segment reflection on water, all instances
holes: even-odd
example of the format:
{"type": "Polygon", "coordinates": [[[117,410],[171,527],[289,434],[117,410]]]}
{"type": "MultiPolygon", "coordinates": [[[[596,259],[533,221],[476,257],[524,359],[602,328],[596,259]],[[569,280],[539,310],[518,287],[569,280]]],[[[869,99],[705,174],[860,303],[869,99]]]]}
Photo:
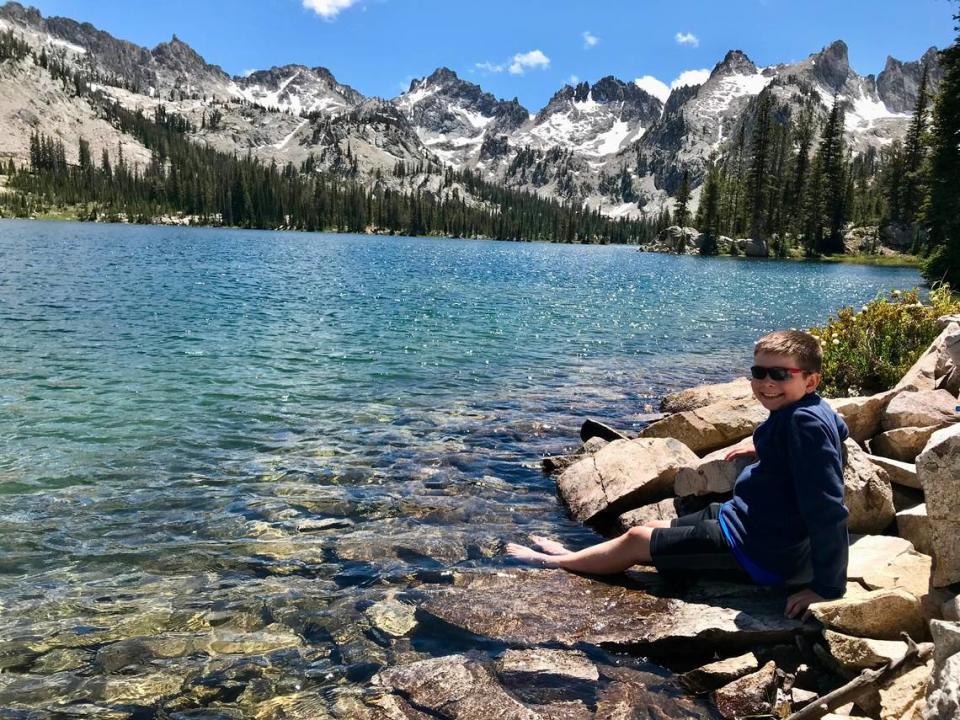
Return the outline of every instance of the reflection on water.
{"type": "Polygon", "coordinates": [[[70,702],[75,715],[147,717],[213,706],[270,716],[322,717],[321,708],[345,717],[375,670],[443,651],[443,639],[425,629],[397,638],[383,631],[375,609],[413,603],[416,587],[448,581],[451,568],[499,566],[501,542],[538,531],[582,544],[591,534],[566,519],[537,460],[572,446],[587,414],[628,430],[664,392],[698,382],[727,380],[746,369],[752,340],[770,329],[818,323],[841,304],[861,304],[882,290],[918,283],[916,272],[895,269],[647,255],[628,248],[35,223],[3,221],[0,235],[0,707],[42,710],[70,702]]]}

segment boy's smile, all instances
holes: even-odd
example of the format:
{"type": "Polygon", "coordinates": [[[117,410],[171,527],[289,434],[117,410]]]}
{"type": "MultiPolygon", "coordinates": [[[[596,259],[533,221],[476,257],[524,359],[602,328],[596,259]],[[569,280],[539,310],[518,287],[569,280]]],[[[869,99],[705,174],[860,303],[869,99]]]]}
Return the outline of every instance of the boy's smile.
{"type": "MultiPolygon", "coordinates": [[[[754,395],[764,408],[770,411],[778,410],[802,398],[816,389],[820,379],[820,374],[815,372],[791,373],[787,379],[780,381],[773,380],[769,374],[763,379],[751,378],[751,385],[754,395]]],[[[755,354],[754,365],[764,368],[794,368],[798,367],[796,359],[792,356],[765,352],[761,351],[755,354]]]]}

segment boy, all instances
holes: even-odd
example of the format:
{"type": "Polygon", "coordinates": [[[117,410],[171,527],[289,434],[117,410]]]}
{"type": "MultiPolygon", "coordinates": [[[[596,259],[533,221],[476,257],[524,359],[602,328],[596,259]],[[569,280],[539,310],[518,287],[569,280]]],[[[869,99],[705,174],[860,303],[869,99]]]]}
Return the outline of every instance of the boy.
{"type": "Polygon", "coordinates": [[[573,553],[557,542],[538,537],[531,538],[544,552],[510,543],[505,550],[513,557],[588,574],[618,573],[638,563],[652,563],[659,571],[722,569],[742,571],[760,585],[781,585],[804,578],[807,586],[789,596],[784,613],[790,618],[804,614],[810,604],[844,595],[848,553],[847,510],[843,503],[842,445],[848,434],[844,421],[815,392],[820,380],[822,354],[818,340],[805,332],[781,331],[766,335],[755,344],[751,386],[755,398],[771,413],[750,439],[733,448],[726,456],[727,460],[742,454],[757,455],[758,461],[744,469],[736,481],[731,501],[670,521],[651,521],[612,540],[573,553]]]}

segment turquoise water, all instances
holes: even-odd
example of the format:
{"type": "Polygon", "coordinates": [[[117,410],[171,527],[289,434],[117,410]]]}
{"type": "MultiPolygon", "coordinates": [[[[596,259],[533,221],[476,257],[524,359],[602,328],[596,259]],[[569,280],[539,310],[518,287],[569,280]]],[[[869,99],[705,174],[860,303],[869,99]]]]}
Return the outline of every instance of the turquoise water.
{"type": "MultiPolygon", "coordinates": [[[[236,627],[252,633],[278,624],[327,654],[277,660],[301,686],[321,693],[364,684],[355,667],[394,663],[393,648],[361,663],[336,638],[359,617],[357,608],[392,590],[413,588],[452,567],[499,565],[501,543],[536,530],[581,543],[591,535],[566,519],[549,480],[537,470],[540,456],[574,446],[581,421],[587,415],[633,430],[663,393],[695,383],[726,380],[746,371],[753,339],[772,329],[818,324],[843,304],[860,305],[884,290],[916,286],[918,273],[903,269],[644,254],[634,248],[0,221],[0,667],[0,706],[43,707],[64,694],[60,676],[89,678],[105,672],[96,652],[116,640],[236,627]],[[25,676],[40,682],[40,691],[23,694],[25,676]]],[[[172,673],[200,672],[193,654],[152,660],[172,673]]],[[[107,703],[88,687],[73,700],[107,703]]]]}

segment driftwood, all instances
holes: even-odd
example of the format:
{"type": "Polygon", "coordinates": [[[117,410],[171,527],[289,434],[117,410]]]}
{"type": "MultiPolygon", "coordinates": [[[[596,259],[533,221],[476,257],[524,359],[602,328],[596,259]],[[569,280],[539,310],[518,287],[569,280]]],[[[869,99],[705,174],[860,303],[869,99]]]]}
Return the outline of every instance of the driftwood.
{"type": "Polygon", "coordinates": [[[916,643],[904,632],[903,637],[909,647],[903,657],[894,660],[879,668],[865,670],[858,676],[846,684],[811,703],[802,709],[788,716],[785,720],[815,720],[843,705],[855,700],[868,692],[875,690],[915,667],[926,662],[933,655],[933,643],[916,643]]]}

